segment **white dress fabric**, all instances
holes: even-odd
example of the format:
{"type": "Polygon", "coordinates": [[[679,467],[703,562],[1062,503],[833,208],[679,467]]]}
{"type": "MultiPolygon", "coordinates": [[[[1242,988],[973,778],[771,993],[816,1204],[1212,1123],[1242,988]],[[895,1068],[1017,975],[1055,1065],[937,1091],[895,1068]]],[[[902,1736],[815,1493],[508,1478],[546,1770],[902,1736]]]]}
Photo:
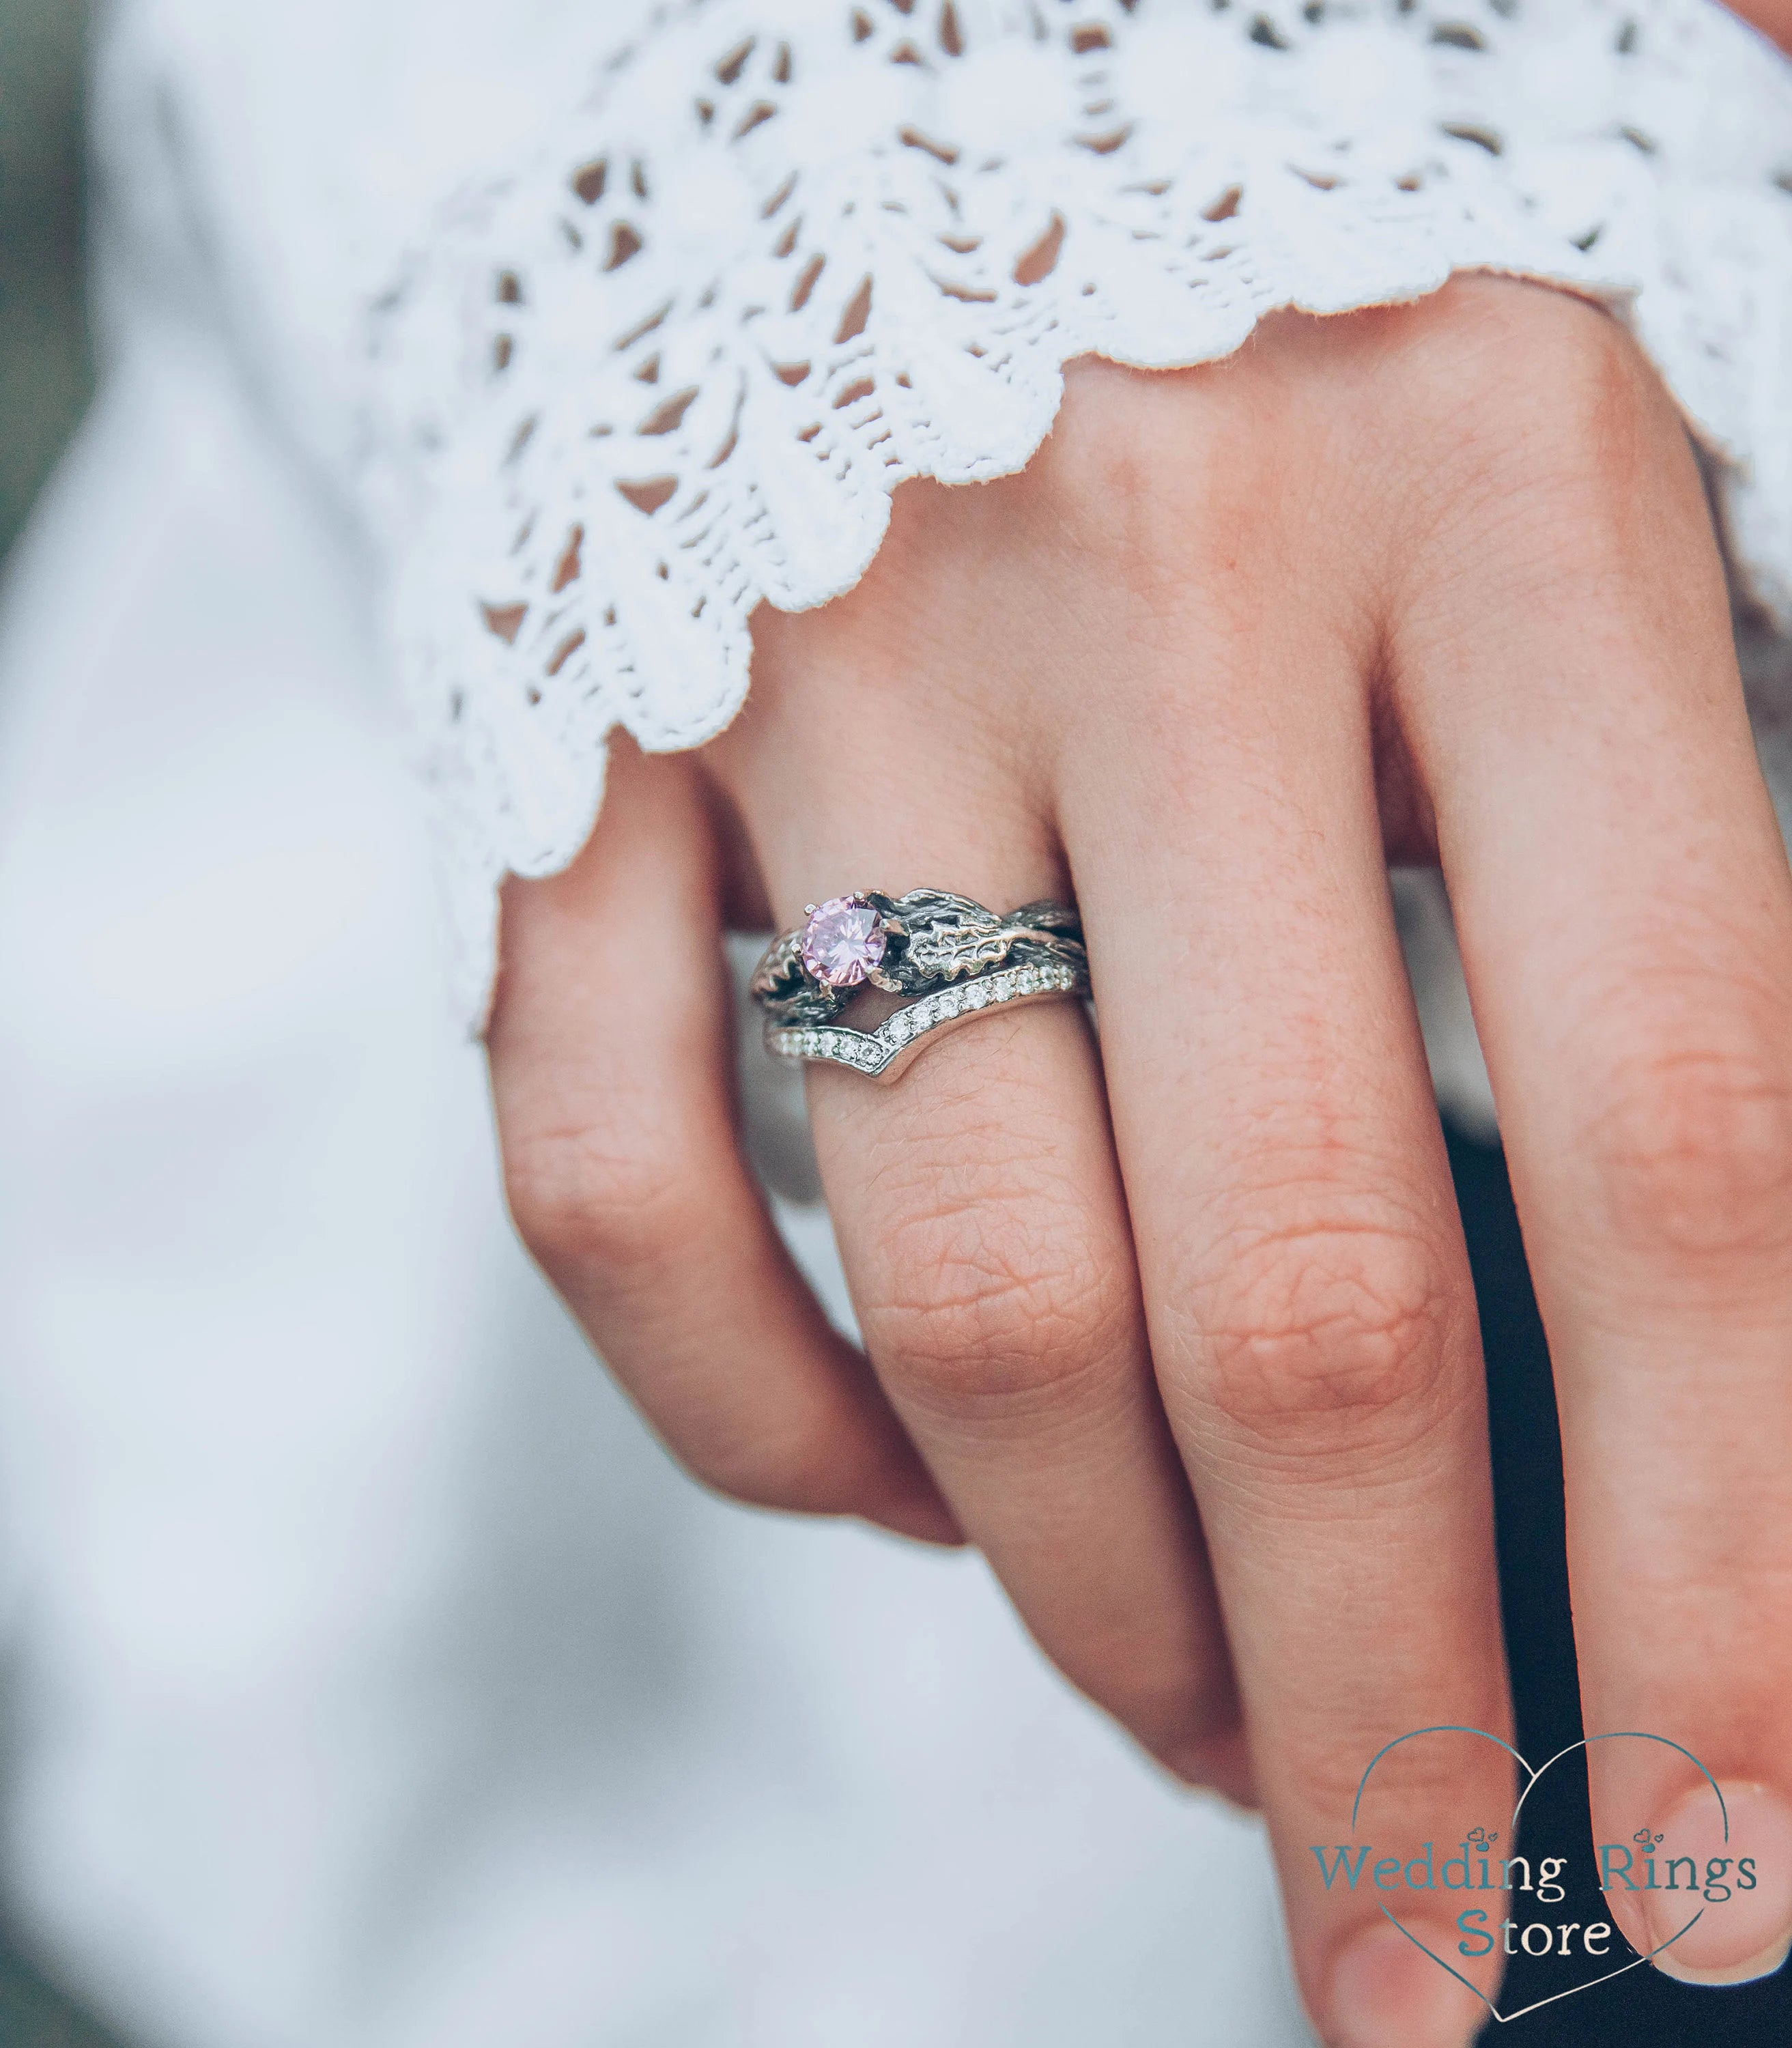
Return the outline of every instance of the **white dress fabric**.
{"type": "MultiPolygon", "coordinates": [[[[1705,0],[1302,7],[969,0],[721,0],[657,8],[595,0],[116,0],[95,93],[108,389],[12,574],[0,655],[0,1538],[11,1722],[4,1865],[14,1917],[140,2041],[176,2048],[1296,2048],[1303,2041],[1258,1830],[1165,1786],[1041,1666],[975,1562],[725,1508],[677,1476],[591,1365],[510,1240],[498,1204],[479,1060],[438,999],[427,840],[445,848],[462,1019],[484,1001],[495,879],[569,858],[599,799],[604,734],[619,720],[652,746],[695,743],[739,704],[752,602],[819,603],[863,570],[900,476],[978,477],[1022,463],[1051,419],[1062,361],[1089,348],[1150,364],[1223,355],[1273,304],[1336,308],[1424,291],[1465,263],[1514,269],[1608,299],[1662,363],[1720,476],[1738,587],[1783,607],[1791,581],[1785,69],[1705,0]]],[[[790,1225],[840,1306],[823,1224],[790,1225]]],[[[1420,915],[1417,952],[1448,964],[1447,936],[1420,915]]]]}
{"type": "Polygon", "coordinates": [[[444,828],[464,1004],[479,1014],[491,977],[495,881],[561,867],[584,842],[600,795],[605,735],[619,723],[648,750],[699,745],[729,721],[747,692],[752,608],[813,607],[851,586],[879,545],[894,486],[917,475],[962,484],[1021,468],[1051,425],[1066,360],[1084,353],[1157,367],[1224,357],[1274,308],[1325,312],[1418,297],[1464,268],[1526,274],[1608,301],[1635,328],[1711,459],[1739,584],[1792,626],[1792,68],[1712,0],[1359,0],[1268,7],[1154,0],[685,0],[573,72],[577,97],[440,213],[379,301],[363,475],[395,564],[395,651],[444,828]]]}
{"type": "Polygon", "coordinates": [[[1054,417],[1065,361],[1088,352],[1155,367],[1217,359],[1276,307],[1328,312],[1419,297],[1463,268],[1514,272],[1600,298],[1631,323],[1709,459],[1739,595],[1792,630],[1792,65],[1714,0],[628,0],[622,5],[388,2],[369,21],[345,10],[226,10],[212,0],[137,0],[115,48],[105,130],[135,242],[184,288],[216,296],[281,421],[360,511],[384,562],[393,659],[439,828],[459,1007],[477,1021],[490,995],[498,880],[554,871],[583,844],[600,800],[607,734],[620,723],[650,751],[699,745],[727,724],[747,691],[751,608],[817,605],[851,586],[877,549],[894,485],[916,475],[965,483],[1024,466],[1054,417]]]}

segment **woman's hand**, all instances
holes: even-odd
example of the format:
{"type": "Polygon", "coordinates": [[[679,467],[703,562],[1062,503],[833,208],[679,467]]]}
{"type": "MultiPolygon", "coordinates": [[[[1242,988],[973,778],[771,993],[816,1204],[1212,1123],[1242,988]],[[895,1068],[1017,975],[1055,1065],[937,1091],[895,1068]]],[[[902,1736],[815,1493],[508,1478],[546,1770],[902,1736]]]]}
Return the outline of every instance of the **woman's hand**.
{"type": "MultiPolygon", "coordinates": [[[[1681,422],[1619,326],[1589,305],[1525,285],[1472,278],[1410,308],[1269,323],[1234,359],[1181,374],[1077,366],[1056,433],[1024,475],[976,488],[904,487],[882,554],[852,595],[811,615],[757,619],[754,696],[733,729],[695,761],[623,758],[593,843],[567,875],[511,889],[492,1058],[513,1204],[524,1235],[650,1416],[698,1474],[743,1497],[976,1542],[1056,1662],[1177,1771],[1261,1797],[1277,1849],[1305,1995],[1334,2042],[1464,2041],[1475,2002],[1387,1925],[1375,1893],[1319,1883],[1309,1845],[1347,1841],[1356,1780],[1383,1744],[1434,1723],[1508,1732],[1475,1304],[1385,876],[1388,859],[1442,862],[1559,1377],[1581,1669],[1588,1729],[1647,1729],[1685,1744],[1734,1787],[1732,1825],[1761,1881],[1678,1945],[1682,1965],[1735,1966],[1792,1930],[1792,882],[1744,715],[1717,546],[1681,422]],[[816,1149],[875,1377],[827,1328],[792,1274],[734,1150],[718,940],[727,897],[764,890],[782,926],[828,894],[929,884],[1006,906],[1073,892],[1088,930],[1101,1045],[1071,1005],[987,1018],[928,1050],[890,1091],[834,1070],[810,1079],[816,1149]]],[[[1511,1776],[1493,1746],[1464,1742],[1442,1762],[1414,1744],[1380,1794],[1378,1839],[1443,1841],[1511,1811],[1511,1776]]],[[[1665,1826],[1702,1781],[1666,1748],[1612,1744],[1592,1755],[1598,1840],[1665,1826]]],[[[1611,1912],[1640,1948],[1653,1933],[1617,1893],[1611,1912]]],[[[1417,1930],[1456,1961],[1449,1918],[1417,1930]]]]}
{"type": "Polygon", "coordinates": [[[1792,0],[1731,0],[1730,10],[1776,42],[1781,48],[1792,53],[1792,0]]]}

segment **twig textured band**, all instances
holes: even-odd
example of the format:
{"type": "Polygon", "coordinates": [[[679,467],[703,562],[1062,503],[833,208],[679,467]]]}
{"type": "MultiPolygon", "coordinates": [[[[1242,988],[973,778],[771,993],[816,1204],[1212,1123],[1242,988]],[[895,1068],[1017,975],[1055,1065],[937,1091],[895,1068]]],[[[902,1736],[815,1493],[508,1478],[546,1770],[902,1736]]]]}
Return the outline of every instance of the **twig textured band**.
{"type": "Polygon", "coordinates": [[[1087,998],[1090,986],[1080,919],[1073,906],[1041,901],[999,916],[968,897],[925,888],[896,898],[867,890],[810,906],[805,925],[774,942],[755,969],[751,990],[766,1014],[766,1045],[779,1057],[832,1062],[888,1082],[906,1069],[924,1040],[989,1010],[1037,1001],[1087,998]],[[915,999],[871,1030],[859,1031],[838,1021],[855,992],[866,987],[915,999]]]}

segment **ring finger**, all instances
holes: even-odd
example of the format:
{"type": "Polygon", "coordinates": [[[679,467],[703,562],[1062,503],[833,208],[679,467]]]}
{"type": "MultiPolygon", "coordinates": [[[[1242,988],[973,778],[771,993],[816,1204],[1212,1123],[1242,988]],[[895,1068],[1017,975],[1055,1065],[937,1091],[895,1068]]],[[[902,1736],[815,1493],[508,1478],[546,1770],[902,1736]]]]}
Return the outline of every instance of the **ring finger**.
{"type": "MultiPolygon", "coordinates": [[[[1157,1398],[1096,1046],[1078,1008],[1061,1003],[981,1018],[925,1049],[898,1085],[885,1089],[840,1069],[811,1068],[809,1085],[817,1154],[866,1347],[890,1397],[966,1531],[983,1550],[1036,1638],[1067,1675],[1182,1776],[1249,1796],[1235,1698],[1198,1520],[1157,1398]]],[[[965,782],[941,800],[924,740],[878,726],[875,692],[834,691],[857,704],[852,733],[805,732],[810,754],[837,739],[849,757],[877,762],[886,802],[816,789],[799,813],[767,801],[759,766],[791,758],[782,705],[828,696],[764,685],[719,755],[781,915],[793,921],[803,904],[856,887],[946,886],[1000,909],[1063,891],[1050,836],[1008,773],[958,768],[965,782]],[[797,820],[762,837],[762,820],[797,820]],[[933,781],[925,805],[902,801],[933,781]]],[[[850,633],[851,608],[877,599],[874,587],[813,621],[770,623],[755,651],[789,685],[793,669],[821,657],[821,623],[850,633]]]]}

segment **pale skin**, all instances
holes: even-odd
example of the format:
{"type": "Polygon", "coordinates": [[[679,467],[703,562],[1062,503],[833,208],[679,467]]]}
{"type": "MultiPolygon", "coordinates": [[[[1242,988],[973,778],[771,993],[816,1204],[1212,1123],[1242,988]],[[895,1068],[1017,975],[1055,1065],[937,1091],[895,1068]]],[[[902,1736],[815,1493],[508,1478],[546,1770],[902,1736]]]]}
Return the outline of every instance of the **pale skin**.
{"type": "MultiPolygon", "coordinates": [[[[700,755],[648,759],[622,746],[593,840],[564,875],[510,888],[491,1063],[512,1206],[524,1238],[664,1440],[700,1479],[742,1499],[979,1546],[1048,1655],[1173,1772],[1262,1806],[1282,1872],[1297,1969],[1315,2024],[1336,2048],[1465,2042],[1481,2009],[1384,1923],[1375,1897],[1317,1885],[1307,1844],[1339,1841],[1363,1766],[1394,1735],[1446,1722],[1509,1735],[1475,1301],[1386,879],[1389,861],[1438,862],[1449,885],[1559,1383],[1586,1725],[1662,1732],[1697,1752],[1724,1783],[1761,1883],[1678,1945],[1677,1966],[1757,1972],[1792,1918],[1792,877],[1751,744],[1712,524],[1682,423],[1621,326],[1596,307],[1524,283],[1464,277],[1422,304],[1323,320],[1279,316],[1230,361],[1177,374],[1073,365],[1057,430],[1024,475],[975,488],[904,487],[879,560],[853,593],[808,615],[758,615],[749,707],[700,755]],[[813,1072],[811,1119],[867,1356],[832,1335],[783,1251],[737,1149],[719,935],[728,922],[789,924],[843,889],[947,886],[998,906],[1073,893],[1088,924],[1100,1043],[1071,1005],[987,1018],[930,1047],[894,1088],[813,1072]]],[[[1511,1810],[1511,1771],[1491,1744],[1391,1772],[1377,1828],[1413,1841],[1511,1810]]],[[[1672,1751],[1612,1744],[1593,1753],[1596,1837],[1662,1825],[1701,1781],[1672,1751]]],[[[1647,1949],[1639,1906],[1614,1894],[1609,1917],[1647,1949]]]]}

